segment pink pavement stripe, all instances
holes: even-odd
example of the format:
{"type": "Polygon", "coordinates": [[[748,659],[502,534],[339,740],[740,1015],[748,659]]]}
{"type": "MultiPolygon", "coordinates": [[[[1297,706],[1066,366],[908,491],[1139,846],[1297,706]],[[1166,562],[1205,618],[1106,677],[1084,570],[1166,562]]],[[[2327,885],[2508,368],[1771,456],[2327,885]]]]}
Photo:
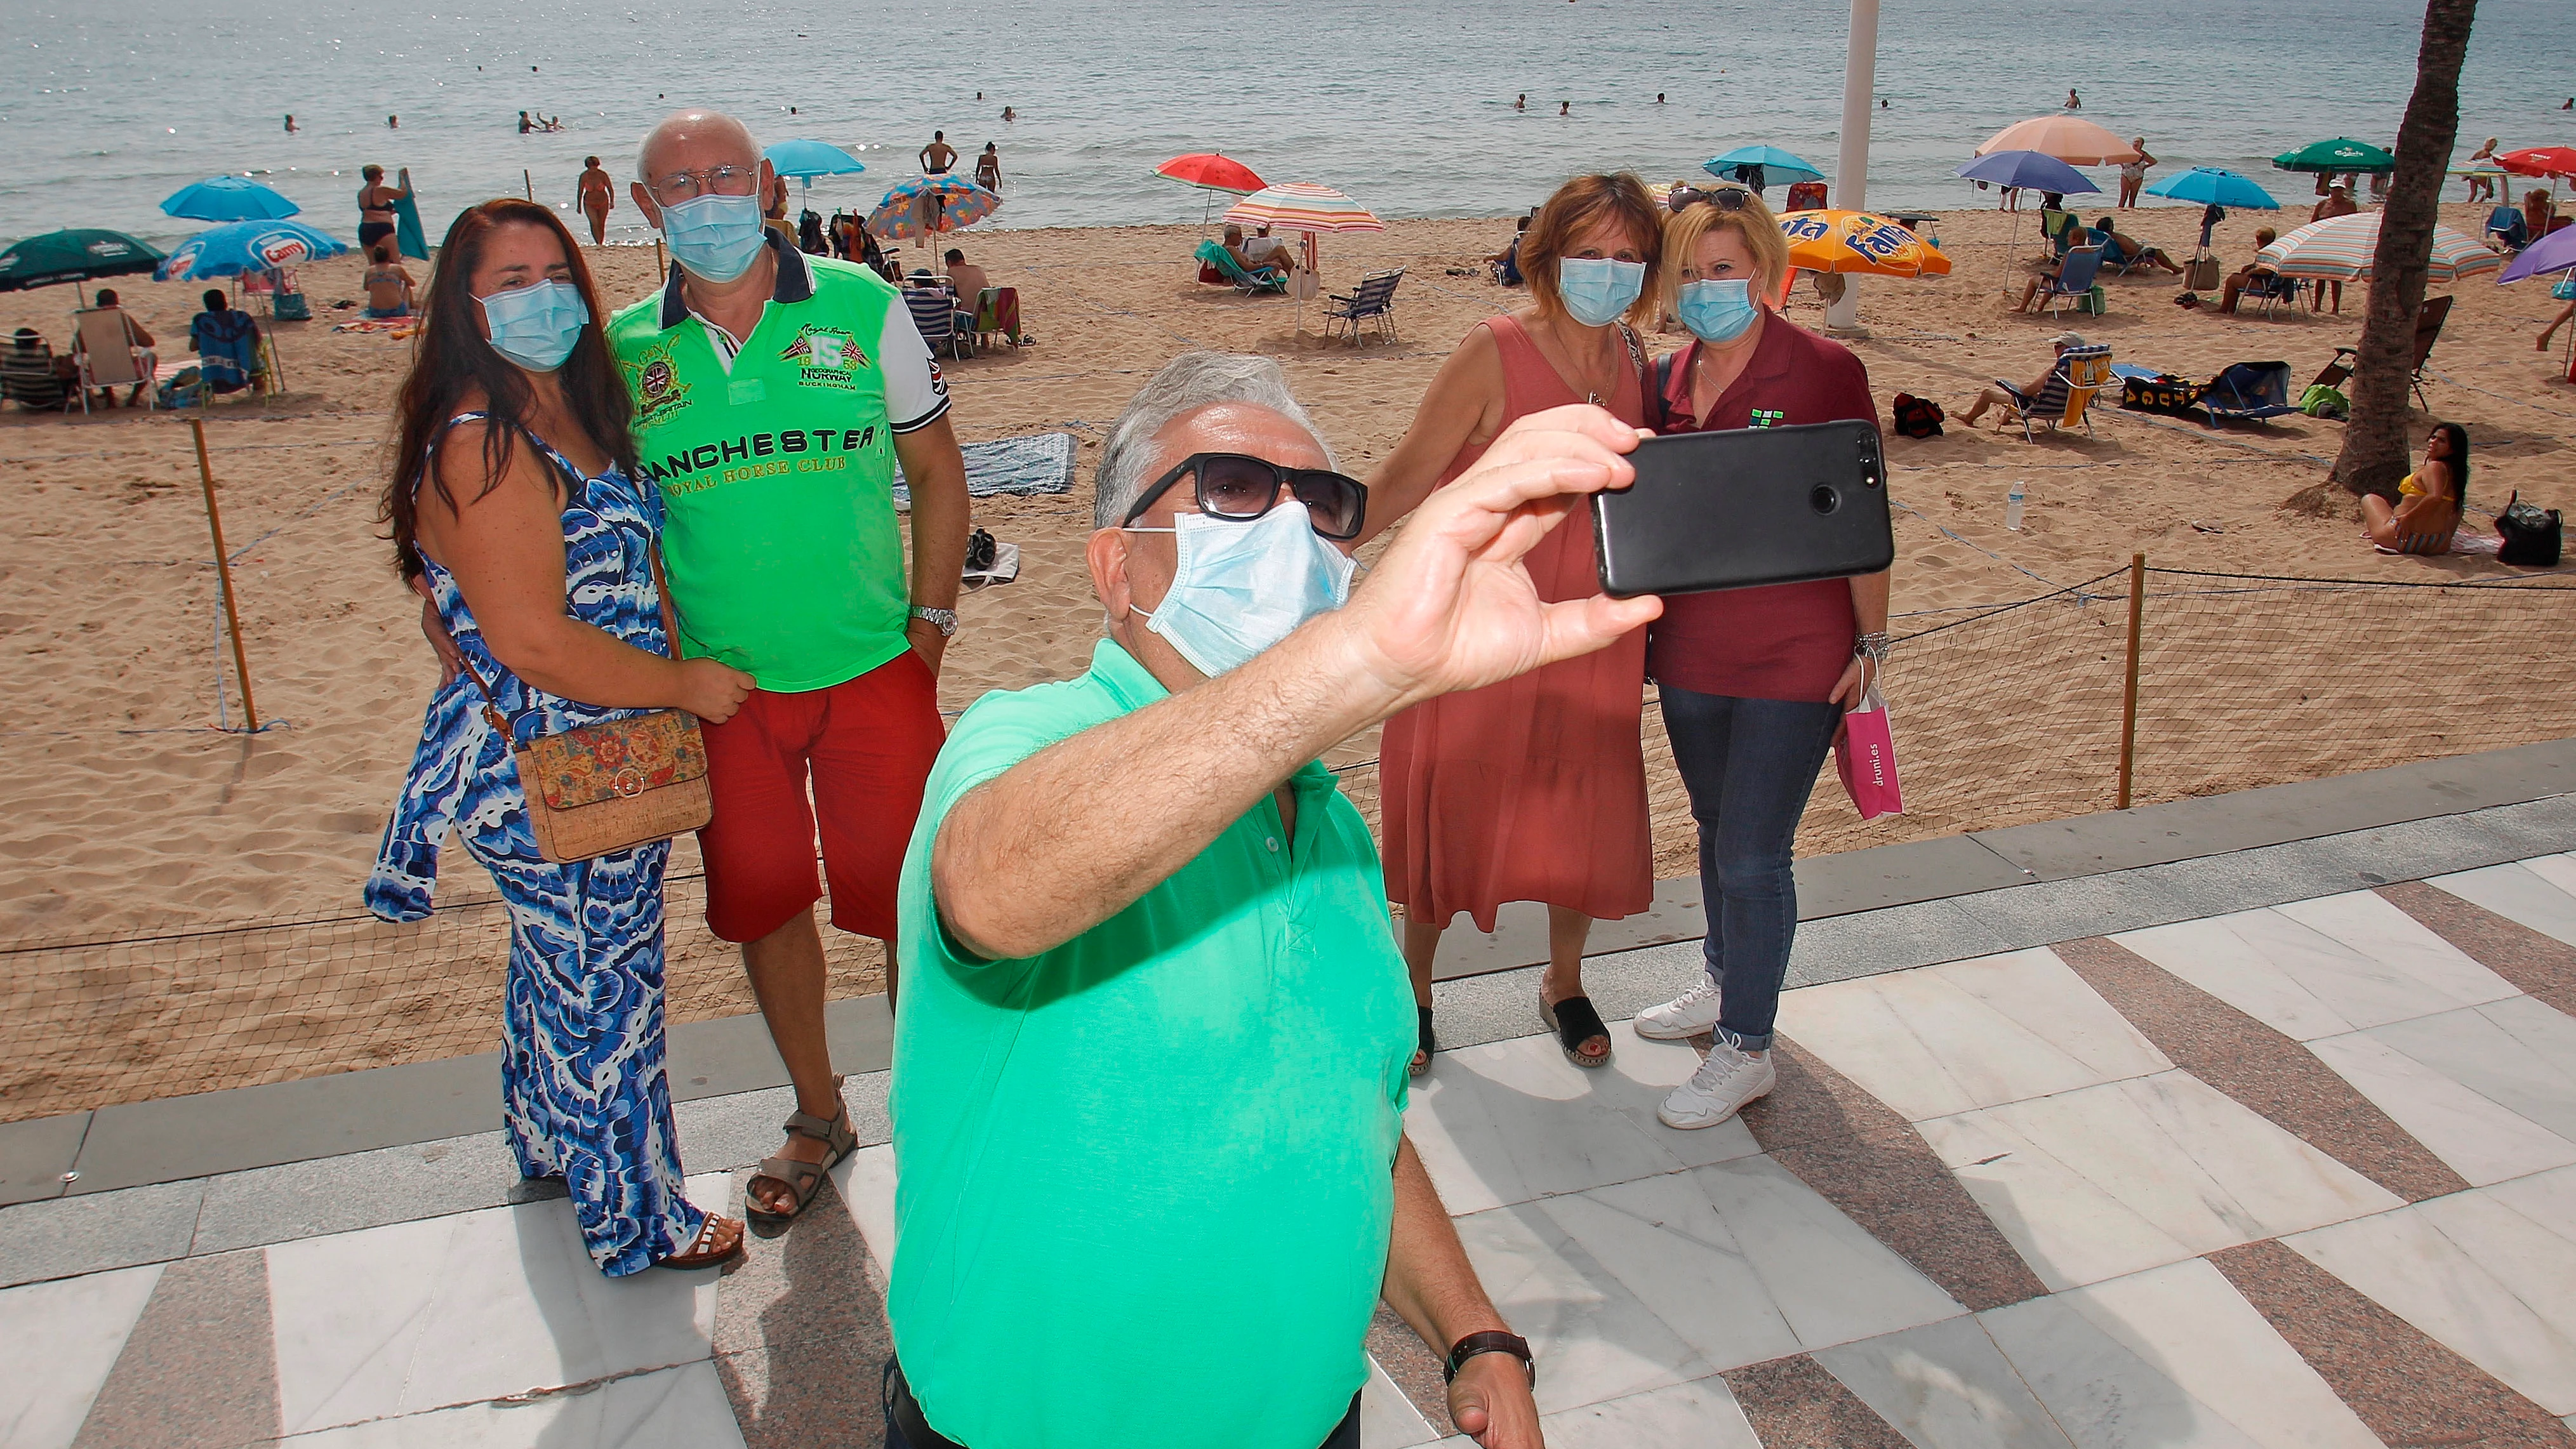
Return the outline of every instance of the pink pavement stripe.
{"type": "MultiPolygon", "coordinates": [[[[748,1256],[721,1276],[712,1340],[716,1366],[748,1449],[808,1449],[829,1445],[873,1446],[885,1441],[879,1389],[892,1338],[883,1309],[885,1285],[876,1280],[867,1248],[834,1186],[828,1182],[783,1234],[753,1238],[748,1256]]],[[[751,1170],[737,1172],[727,1213],[741,1212],[741,1189],[751,1170]]]]}
{"type": "Polygon", "coordinates": [[[2377,893],[2463,952],[2530,995],[2570,1015],[2576,1015],[2576,948],[2420,880],[2378,887],[2377,893]]]}
{"type": "Polygon", "coordinates": [[[1726,1371],[1723,1376],[1765,1449],[1911,1449],[1909,1441],[1810,1356],[1802,1354],[1726,1371]]]}
{"type": "MultiPolygon", "coordinates": [[[[256,1249],[173,1262],[165,1269],[73,1443],[73,1449],[122,1449],[143,1444],[162,1449],[226,1449],[269,1442],[281,1433],[271,1310],[264,1253],[256,1249]]],[[[8,1350],[22,1371],[41,1363],[41,1346],[20,1343],[8,1350]]]]}
{"type": "Polygon", "coordinates": [[[1838,1209],[1971,1310],[1981,1311],[2045,1295],[2045,1287],[1910,1123],[1816,1056],[1785,1036],[1775,1038],[1774,1060],[1780,1083],[1769,1096],[1747,1107],[1741,1117],[1763,1149],[1838,1209]]]}
{"type": "Polygon", "coordinates": [[[1366,1348],[1393,1382],[1437,1433],[1445,1437],[1457,1432],[1448,1410],[1442,1361],[1393,1310],[1380,1303],[1367,1335],[1366,1348]]]}
{"type": "Polygon", "coordinates": [[[2110,940],[2090,938],[2056,944],[2053,951],[2178,1066],[2394,1194],[2413,1202],[2466,1189],[2469,1183],[2300,1043],[2215,998],[2110,940]]]}
{"type": "Polygon", "coordinates": [[[2212,1253],[2209,1259],[2381,1441],[2392,1446],[2440,1445],[2474,1449],[2576,1449],[2576,1433],[2536,1404],[2282,1244],[2269,1239],[2212,1253]]]}

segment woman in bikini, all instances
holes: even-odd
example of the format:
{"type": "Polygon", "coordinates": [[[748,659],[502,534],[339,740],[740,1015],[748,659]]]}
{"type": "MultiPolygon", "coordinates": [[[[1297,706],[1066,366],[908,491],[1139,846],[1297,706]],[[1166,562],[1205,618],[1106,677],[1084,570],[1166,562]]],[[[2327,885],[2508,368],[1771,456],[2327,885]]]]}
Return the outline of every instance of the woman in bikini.
{"type": "Polygon", "coordinates": [[[2374,494],[2362,497],[2366,537],[2381,549],[2404,554],[2435,555],[2449,553],[2465,500],[2465,487],[2469,474],[2469,442],[2464,428],[2455,422],[2436,423],[2426,441],[2423,462],[2399,484],[2400,501],[2394,506],[2374,494]]]}

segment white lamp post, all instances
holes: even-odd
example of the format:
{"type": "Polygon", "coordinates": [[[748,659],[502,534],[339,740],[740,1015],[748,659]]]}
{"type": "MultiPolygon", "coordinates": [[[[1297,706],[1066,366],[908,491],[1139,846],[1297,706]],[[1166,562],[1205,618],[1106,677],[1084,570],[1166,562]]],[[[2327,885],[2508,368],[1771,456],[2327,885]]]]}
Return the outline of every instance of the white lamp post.
{"type": "MultiPolygon", "coordinates": [[[[1878,0],[1852,0],[1835,204],[1840,210],[1866,210],[1866,181],[1872,108],[1874,104],[1875,41],[1878,18],[1878,0]]],[[[1844,332],[1861,332],[1857,309],[1860,277],[1846,274],[1841,297],[1828,302],[1826,322],[1829,329],[1844,332]]]]}

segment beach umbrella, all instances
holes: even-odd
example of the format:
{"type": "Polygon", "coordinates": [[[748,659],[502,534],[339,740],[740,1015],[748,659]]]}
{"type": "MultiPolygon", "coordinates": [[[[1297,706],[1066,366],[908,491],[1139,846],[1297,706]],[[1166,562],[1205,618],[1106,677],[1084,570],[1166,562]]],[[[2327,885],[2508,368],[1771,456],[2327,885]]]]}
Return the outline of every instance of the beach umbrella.
{"type": "Polygon", "coordinates": [[[891,187],[866,222],[868,230],[884,240],[922,237],[959,230],[985,218],[1000,207],[1001,199],[996,193],[951,175],[912,177],[891,187]]]}
{"type": "Polygon", "coordinates": [[[184,186],[159,203],[163,213],[175,217],[216,222],[279,219],[299,214],[300,206],[268,186],[244,177],[221,175],[184,186]]]}
{"type": "Polygon", "coordinates": [[[2512,259],[2497,278],[2499,284],[2515,282],[2529,277],[2576,270],[2576,226],[2560,229],[2533,243],[2512,259]]]}
{"type": "MultiPolygon", "coordinates": [[[[1275,229],[1301,232],[1307,279],[1317,276],[1319,259],[1315,238],[1317,233],[1336,232],[1384,231],[1384,223],[1345,194],[1321,184],[1295,182],[1270,185],[1237,201],[1221,218],[1230,224],[1256,228],[1265,225],[1275,229]]],[[[1295,325],[1302,331],[1302,305],[1305,289],[1300,287],[1295,325]]]]}
{"type": "Polygon", "coordinates": [[[1977,155],[2016,150],[2035,151],[2071,165],[2119,164],[2136,159],[2137,151],[2130,141],[2096,124],[2071,115],[2055,114],[2028,119],[2000,130],[1975,149],[1977,155]]]}
{"type": "Polygon", "coordinates": [[[2503,169],[2517,174],[2535,176],[2576,177],[2576,147],[2556,145],[2522,149],[2502,154],[2494,158],[2503,169]]]}
{"type": "Polygon", "coordinates": [[[119,232],[94,229],[72,229],[23,238],[0,253],[0,292],[153,271],[162,260],[162,254],[143,242],[119,232]]]}
{"type": "Polygon", "coordinates": [[[777,176],[800,181],[800,203],[809,206],[812,181],[815,176],[857,174],[867,168],[841,147],[810,139],[792,138],[764,147],[763,154],[777,176]]]}
{"type": "Polygon", "coordinates": [[[2046,153],[2030,150],[2008,150],[1982,154],[1956,169],[1955,175],[2004,188],[2068,194],[2099,193],[2100,188],[2072,166],[2046,153]]]}
{"type": "Polygon", "coordinates": [[[2182,201],[2217,205],[2228,208],[2274,210],[2281,209],[2277,200],[2250,178],[2223,168],[2195,167],[2163,179],[2145,188],[2145,193],[2182,201]]]}
{"type": "Polygon", "coordinates": [[[1213,195],[1221,192],[1241,197],[1261,190],[1268,184],[1248,167],[1217,152],[1187,154],[1170,158],[1153,169],[1153,174],[1201,189],[1208,194],[1203,209],[1203,230],[1212,215],[1213,195]]]}
{"type": "Polygon", "coordinates": [[[188,280],[266,272],[344,254],[350,247],[312,226],[291,220],[238,221],[201,232],[181,243],[154,271],[156,281],[188,280]]]}
{"type": "Polygon", "coordinates": [[[1871,275],[1905,278],[1948,275],[1952,264],[1942,251],[1900,224],[1873,213],[1839,210],[1815,210],[1783,214],[1777,219],[1790,244],[1790,264],[1793,268],[1824,273],[1871,275]]]}
{"type": "Polygon", "coordinates": [[[2386,151],[2348,137],[2316,142],[2273,158],[2274,168],[2298,172],[2379,174],[2393,172],[2396,158],[2386,151]]]}
{"type": "MultiPolygon", "coordinates": [[[[2299,227],[2260,251],[2259,260],[2282,276],[2342,281],[2363,278],[2370,274],[2383,213],[2372,211],[2333,218],[2299,227]]],[[[2505,258],[2482,243],[2447,226],[2435,226],[2427,280],[2447,283],[2504,265],[2505,258]]]]}
{"type": "Polygon", "coordinates": [[[1807,161],[1782,149],[1766,145],[1747,145],[1725,153],[1703,163],[1703,169],[1713,175],[1726,179],[1742,179],[1738,174],[1742,168],[1758,166],[1762,168],[1766,185],[1804,179],[1823,179],[1823,173],[1807,161]]]}

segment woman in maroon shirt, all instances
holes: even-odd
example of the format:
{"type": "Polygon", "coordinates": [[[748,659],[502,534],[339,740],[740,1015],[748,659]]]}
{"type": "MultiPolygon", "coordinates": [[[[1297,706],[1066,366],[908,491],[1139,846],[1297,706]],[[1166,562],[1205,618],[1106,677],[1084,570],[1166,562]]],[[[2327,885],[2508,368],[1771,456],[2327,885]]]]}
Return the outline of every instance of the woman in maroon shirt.
{"type": "MultiPolygon", "coordinates": [[[[1640,1036],[1674,1040],[1713,1030],[1716,1043],[1697,1075],[1670,1094],[1658,1113],[1668,1126],[1697,1129],[1722,1122],[1775,1084],[1768,1050],[1797,918],[1791,862],[1795,830],[1845,709],[1857,705],[1885,655],[1889,575],[1673,596],[1649,634],[1648,665],[1699,831],[1699,860],[1709,929],[1704,943],[1705,974],[1677,999],[1639,1014],[1634,1024],[1640,1036]]],[[[1770,211],[1745,187],[1720,187],[1676,213],[1666,227],[1661,283],[1664,310],[1680,318],[1698,339],[1659,367],[1664,433],[1877,419],[1863,364],[1848,349],[1791,324],[1766,304],[1785,295],[1788,245],[1770,211]]]]}

